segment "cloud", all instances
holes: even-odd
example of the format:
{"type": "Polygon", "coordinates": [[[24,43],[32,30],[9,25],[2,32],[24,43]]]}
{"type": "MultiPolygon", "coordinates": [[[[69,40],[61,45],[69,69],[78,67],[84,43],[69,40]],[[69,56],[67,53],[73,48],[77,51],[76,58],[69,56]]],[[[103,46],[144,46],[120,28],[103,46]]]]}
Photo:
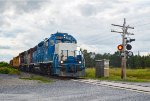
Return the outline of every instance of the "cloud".
{"type": "Polygon", "coordinates": [[[13,56],[10,54],[0,54],[0,61],[4,61],[9,62],[9,58],[10,60],[13,56]]]}
{"type": "Polygon", "coordinates": [[[0,46],[0,49],[11,49],[11,47],[9,46],[0,46]]]}
{"type": "Polygon", "coordinates": [[[96,9],[94,5],[90,4],[86,4],[80,7],[81,10],[81,13],[86,16],[90,16],[96,14],[96,9]]]}
{"type": "Polygon", "coordinates": [[[113,29],[121,31],[121,28],[111,26],[112,23],[123,25],[123,18],[127,18],[127,24],[134,27],[135,25],[135,30],[128,30],[136,34],[132,38],[138,39],[135,42],[131,43],[133,46],[133,52],[137,53],[138,49],[142,53],[149,52],[149,30],[150,24],[139,26],[142,24],[149,23],[150,13],[149,1],[145,0],[139,1],[141,0],[110,0],[108,3],[104,0],[45,0],[19,0],[21,1],[15,0],[1,0],[0,3],[0,45],[1,49],[0,54],[6,54],[2,56],[6,60],[10,60],[14,56],[18,55],[21,52],[35,46],[46,37],[50,37],[50,34],[57,32],[57,31],[62,32],[66,32],[73,35],[77,40],[80,47],[84,49],[89,49],[87,50],[99,53],[103,53],[108,52],[112,53],[117,51],[117,45],[121,43],[121,35],[116,33],[111,33],[110,30],[113,29]]]}
{"type": "Polygon", "coordinates": [[[6,9],[10,9],[11,8],[16,9],[19,14],[25,12],[31,12],[31,11],[40,9],[41,5],[45,2],[50,2],[50,0],[2,0],[0,1],[1,3],[0,11],[3,12],[7,11],[6,10],[6,9]]]}

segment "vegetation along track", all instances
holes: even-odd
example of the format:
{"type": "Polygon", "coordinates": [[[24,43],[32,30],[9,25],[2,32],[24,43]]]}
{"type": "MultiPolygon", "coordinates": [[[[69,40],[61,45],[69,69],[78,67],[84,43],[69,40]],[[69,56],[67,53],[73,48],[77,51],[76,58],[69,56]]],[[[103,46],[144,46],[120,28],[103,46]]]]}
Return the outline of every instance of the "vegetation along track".
{"type": "Polygon", "coordinates": [[[27,74],[34,75],[44,76],[45,77],[54,79],[59,80],[72,80],[72,79],[74,80],[85,79],[81,77],[76,78],[78,77],[70,77],[62,76],[58,76],[54,75],[54,76],[42,74],[40,73],[36,73],[26,72],[22,71],[21,74],[23,73],[25,75],[29,75],[27,74]]]}

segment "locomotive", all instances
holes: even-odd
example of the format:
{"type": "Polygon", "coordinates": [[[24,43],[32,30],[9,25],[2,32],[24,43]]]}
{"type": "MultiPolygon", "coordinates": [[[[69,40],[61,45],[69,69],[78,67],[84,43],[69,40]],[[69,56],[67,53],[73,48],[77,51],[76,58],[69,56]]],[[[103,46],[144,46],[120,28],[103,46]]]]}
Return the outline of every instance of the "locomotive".
{"type": "Polygon", "coordinates": [[[35,47],[31,48],[28,50],[21,53],[16,57],[13,58],[10,62],[10,63],[13,67],[17,68],[22,71],[31,72],[38,72],[43,74],[52,75],[62,76],[73,77],[79,77],[84,76],[85,72],[85,62],[84,57],[82,53],[82,51],[77,49],[77,41],[73,36],[68,34],[69,33],[64,33],[56,32],[58,33],[50,34],[52,35],[48,38],[46,38],[37,45],[35,47]]]}

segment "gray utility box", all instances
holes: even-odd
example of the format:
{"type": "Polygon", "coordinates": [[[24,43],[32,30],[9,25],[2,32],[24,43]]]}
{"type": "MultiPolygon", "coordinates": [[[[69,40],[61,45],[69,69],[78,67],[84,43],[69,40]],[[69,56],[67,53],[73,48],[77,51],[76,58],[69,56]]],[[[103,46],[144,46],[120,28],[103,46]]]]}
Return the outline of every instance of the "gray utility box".
{"type": "Polygon", "coordinates": [[[109,77],[109,60],[103,59],[105,60],[96,60],[95,74],[96,77],[109,77]]]}

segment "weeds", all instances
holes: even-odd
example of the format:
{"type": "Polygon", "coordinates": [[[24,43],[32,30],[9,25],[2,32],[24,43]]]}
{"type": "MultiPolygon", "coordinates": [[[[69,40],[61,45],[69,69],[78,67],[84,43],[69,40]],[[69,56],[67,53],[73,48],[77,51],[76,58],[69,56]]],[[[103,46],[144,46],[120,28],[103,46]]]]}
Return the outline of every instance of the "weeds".
{"type": "Polygon", "coordinates": [[[120,76],[121,76],[121,69],[119,68],[110,68],[109,71],[109,77],[96,78],[95,75],[95,68],[88,68],[87,67],[86,72],[85,78],[98,79],[103,80],[107,80],[122,81],[137,82],[150,82],[150,69],[128,69],[126,70],[127,78],[126,80],[122,80],[120,76]]]}
{"type": "Polygon", "coordinates": [[[0,62],[0,74],[20,74],[19,70],[15,69],[8,64],[9,63],[4,62],[0,62]]]}
{"type": "Polygon", "coordinates": [[[52,82],[52,80],[46,78],[41,76],[31,76],[29,77],[20,77],[20,79],[29,80],[39,80],[40,82],[47,83],[52,82]]]}
{"type": "Polygon", "coordinates": [[[0,67],[10,67],[10,65],[6,62],[0,62],[0,67]]]}

